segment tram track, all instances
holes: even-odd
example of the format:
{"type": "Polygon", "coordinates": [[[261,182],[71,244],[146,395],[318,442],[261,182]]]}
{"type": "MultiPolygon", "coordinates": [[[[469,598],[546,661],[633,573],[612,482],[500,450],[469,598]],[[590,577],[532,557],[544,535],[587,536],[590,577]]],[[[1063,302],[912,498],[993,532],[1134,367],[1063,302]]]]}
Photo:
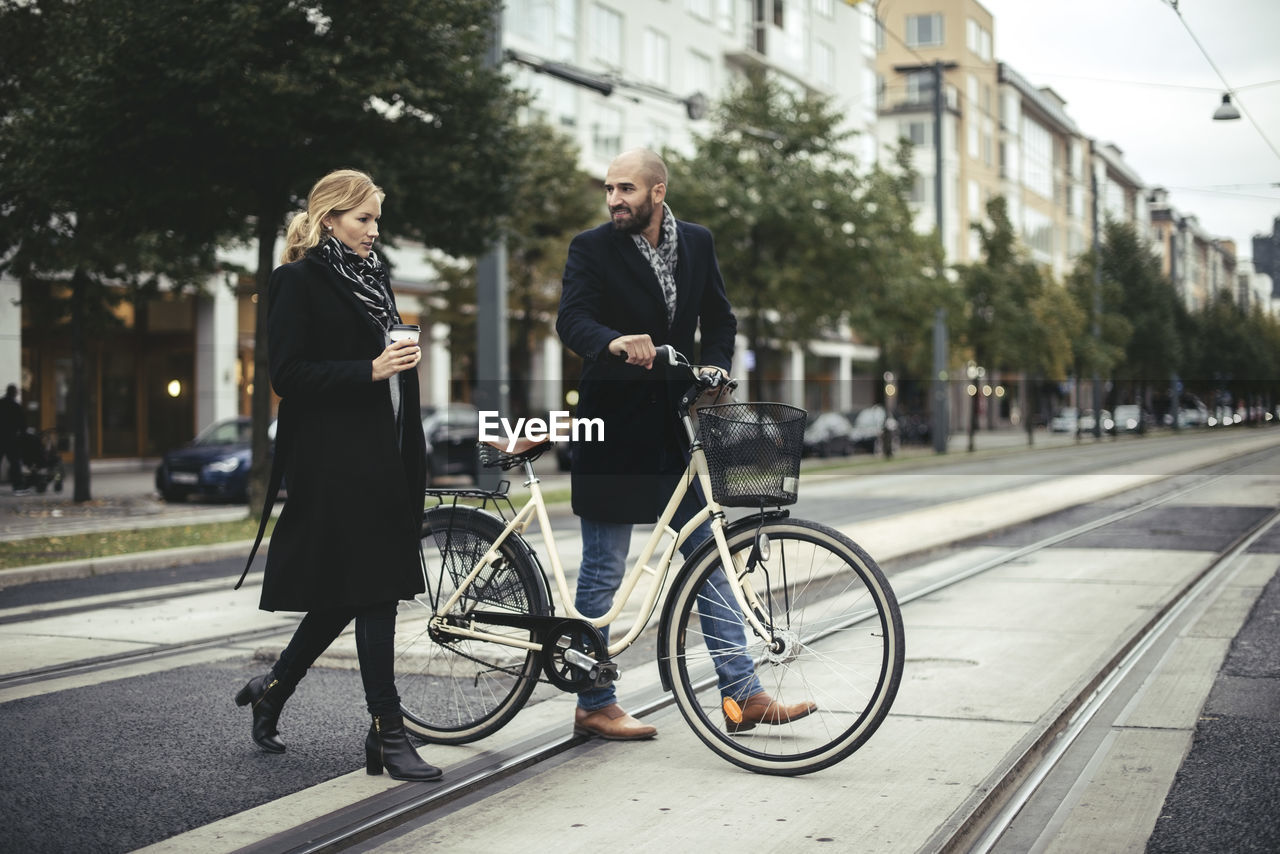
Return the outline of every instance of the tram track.
{"type": "MultiPolygon", "coordinates": [[[[1053,746],[1074,739],[1070,728],[1086,725],[1097,705],[1106,699],[1108,688],[1193,599],[1222,575],[1233,559],[1280,519],[1279,511],[1268,514],[1234,539],[1129,637],[1120,639],[1114,655],[1072,696],[1062,699],[1051,718],[1037,722],[1012,760],[995,769],[957,816],[942,825],[923,850],[953,852],[973,850],[985,852],[1032,790],[1038,776],[1047,773],[1046,764],[1056,760],[1053,746]]],[[[285,851],[295,853],[343,850],[438,811],[469,795],[478,795],[520,773],[532,771],[589,740],[579,736],[564,736],[564,727],[557,724],[509,748],[450,770],[450,781],[433,787],[400,786],[341,811],[265,839],[245,851],[285,851]]],[[[900,605],[922,599],[1071,540],[1120,523],[1174,501],[1187,498],[1247,468],[1270,451],[1261,451],[1207,467],[1212,473],[1191,474],[1196,482],[1179,484],[1132,505],[1041,538],[1034,542],[955,570],[919,588],[898,590],[900,605]]],[[[651,690],[629,696],[633,716],[644,718],[673,706],[671,695],[651,690]]]]}

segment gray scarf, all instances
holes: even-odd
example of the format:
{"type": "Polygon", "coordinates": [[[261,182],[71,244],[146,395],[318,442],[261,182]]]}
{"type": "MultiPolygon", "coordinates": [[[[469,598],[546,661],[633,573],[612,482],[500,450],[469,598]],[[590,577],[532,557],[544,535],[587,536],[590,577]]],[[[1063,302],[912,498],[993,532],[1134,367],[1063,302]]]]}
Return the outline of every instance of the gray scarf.
{"type": "Polygon", "coordinates": [[[371,251],[367,259],[362,258],[344,244],[335,236],[330,235],[313,249],[341,276],[352,284],[352,291],[366,307],[371,317],[385,329],[400,321],[390,298],[387,271],[375,252],[371,251]]]}
{"type": "Polygon", "coordinates": [[[673,322],[676,309],[677,295],[675,279],[678,257],[678,235],[675,217],[668,205],[664,202],[660,239],[657,248],[653,247],[642,234],[632,234],[633,240],[654,271],[662,290],[666,308],[668,329],[673,322]]]}

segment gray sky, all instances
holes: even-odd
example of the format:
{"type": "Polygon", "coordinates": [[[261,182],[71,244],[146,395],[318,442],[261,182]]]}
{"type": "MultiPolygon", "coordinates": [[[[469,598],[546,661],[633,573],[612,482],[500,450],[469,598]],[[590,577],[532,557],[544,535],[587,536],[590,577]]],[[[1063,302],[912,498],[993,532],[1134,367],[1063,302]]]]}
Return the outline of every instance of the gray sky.
{"type": "Polygon", "coordinates": [[[1166,0],[979,0],[995,17],[995,53],[1034,85],[1051,87],[1067,101],[1067,111],[1085,135],[1116,145],[1147,186],[1166,186],[1179,213],[1196,215],[1202,227],[1213,236],[1235,239],[1239,257],[1251,257],[1251,236],[1269,231],[1280,211],[1280,0],[1178,0],[1182,21],[1166,0]],[[1211,120],[1225,88],[1212,65],[1217,66],[1249,115],[1231,123],[1211,120]]]}

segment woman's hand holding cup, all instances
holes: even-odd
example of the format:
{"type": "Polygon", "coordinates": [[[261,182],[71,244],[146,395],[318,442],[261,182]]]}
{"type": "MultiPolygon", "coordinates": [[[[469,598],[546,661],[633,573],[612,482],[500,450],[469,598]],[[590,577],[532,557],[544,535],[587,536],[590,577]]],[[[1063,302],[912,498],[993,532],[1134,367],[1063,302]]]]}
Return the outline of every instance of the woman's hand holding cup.
{"type": "Polygon", "coordinates": [[[415,335],[413,339],[405,338],[392,341],[372,363],[372,380],[376,382],[387,379],[395,374],[414,368],[421,359],[421,352],[415,335]]]}

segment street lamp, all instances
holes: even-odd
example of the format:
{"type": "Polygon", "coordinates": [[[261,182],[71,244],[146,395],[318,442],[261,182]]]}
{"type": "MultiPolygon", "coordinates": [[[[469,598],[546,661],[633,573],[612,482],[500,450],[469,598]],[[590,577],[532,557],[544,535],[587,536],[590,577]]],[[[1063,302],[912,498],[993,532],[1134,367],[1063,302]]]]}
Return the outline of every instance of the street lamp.
{"type": "Polygon", "coordinates": [[[1237,120],[1241,118],[1241,114],[1237,108],[1231,103],[1231,97],[1229,93],[1224,93],[1222,97],[1222,102],[1215,111],[1212,118],[1216,121],[1224,121],[1237,120]]]}
{"type": "Polygon", "coordinates": [[[968,451],[972,453],[975,449],[975,437],[979,412],[979,394],[982,393],[988,396],[991,394],[991,387],[983,383],[986,373],[985,367],[980,366],[970,360],[966,366],[966,376],[970,379],[966,390],[971,400],[968,439],[968,451]]]}

